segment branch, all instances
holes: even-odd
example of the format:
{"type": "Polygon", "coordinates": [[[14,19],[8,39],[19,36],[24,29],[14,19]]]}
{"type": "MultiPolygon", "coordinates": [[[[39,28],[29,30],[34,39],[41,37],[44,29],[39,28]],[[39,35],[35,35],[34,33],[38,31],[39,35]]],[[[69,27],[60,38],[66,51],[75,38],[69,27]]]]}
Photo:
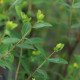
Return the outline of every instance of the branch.
{"type": "Polygon", "coordinates": [[[13,47],[14,48],[12,48],[0,59],[4,59],[4,57],[6,57],[12,50],[16,48],[16,47],[26,36],[33,27],[38,23],[38,21],[31,27],[32,28],[28,30],[28,32],[26,32],[23,36],[13,47]]]}
{"type": "Polygon", "coordinates": [[[40,69],[46,62],[55,52],[55,51],[47,57],[43,62],[33,73],[34,74],[32,74],[25,80],[29,80],[32,76],[33,78],[33,76],[37,71],[37,69],[40,69]]]}
{"type": "Polygon", "coordinates": [[[18,65],[16,73],[15,80],[17,80],[18,75],[20,67],[22,54],[22,47],[20,51],[20,56],[18,65]]]}

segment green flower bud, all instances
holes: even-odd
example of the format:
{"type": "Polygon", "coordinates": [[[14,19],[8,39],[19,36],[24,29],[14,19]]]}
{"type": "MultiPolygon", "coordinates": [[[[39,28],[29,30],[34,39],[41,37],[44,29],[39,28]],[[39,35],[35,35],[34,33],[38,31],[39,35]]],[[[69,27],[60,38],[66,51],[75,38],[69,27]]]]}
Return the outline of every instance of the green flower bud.
{"type": "Polygon", "coordinates": [[[35,55],[39,55],[40,53],[40,51],[33,51],[32,54],[35,55]]]}
{"type": "Polygon", "coordinates": [[[73,65],[74,68],[78,68],[79,67],[77,63],[75,62],[73,65]]]}
{"type": "Polygon", "coordinates": [[[65,44],[59,43],[59,45],[58,43],[54,49],[55,52],[57,52],[63,49],[64,45],[65,44]]]}
{"type": "Polygon", "coordinates": [[[21,16],[23,23],[28,22],[32,21],[31,20],[31,16],[30,19],[25,13],[21,12],[21,16]]]}
{"type": "Polygon", "coordinates": [[[0,0],[0,4],[3,4],[3,0],[0,0]]]}
{"type": "Polygon", "coordinates": [[[36,51],[33,51],[32,54],[35,55],[36,55],[36,51]]]}
{"type": "Polygon", "coordinates": [[[35,78],[32,78],[32,80],[35,80],[35,78]]]}
{"type": "Polygon", "coordinates": [[[43,22],[44,14],[40,11],[42,10],[38,10],[37,15],[37,19],[39,22],[43,22]]]}
{"type": "Polygon", "coordinates": [[[17,27],[17,24],[12,22],[13,21],[7,21],[6,24],[6,30],[9,30],[7,31],[12,30],[17,27]]]}

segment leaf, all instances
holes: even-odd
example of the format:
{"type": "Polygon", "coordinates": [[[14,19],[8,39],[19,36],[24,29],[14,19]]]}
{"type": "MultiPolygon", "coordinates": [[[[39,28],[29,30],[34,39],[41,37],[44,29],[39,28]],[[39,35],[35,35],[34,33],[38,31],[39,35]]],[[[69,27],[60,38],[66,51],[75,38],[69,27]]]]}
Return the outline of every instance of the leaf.
{"type": "Polygon", "coordinates": [[[18,24],[14,23],[13,24],[11,27],[11,31],[12,30],[18,26],[18,24]]]}
{"type": "Polygon", "coordinates": [[[29,64],[26,59],[22,59],[24,60],[21,60],[21,63],[23,68],[29,76],[30,74],[30,68],[29,64]],[[25,65],[25,63],[26,63],[26,64],[25,65]]]}
{"type": "Polygon", "coordinates": [[[29,34],[31,30],[31,24],[29,22],[25,22],[27,23],[23,24],[22,29],[22,34],[23,36],[26,32],[27,33],[26,37],[28,34],[29,36],[29,34]]]}
{"type": "Polygon", "coordinates": [[[0,14],[0,19],[7,19],[7,18],[4,14],[0,14]]]}
{"type": "MultiPolygon", "coordinates": [[[[17,5],[21,3],[23,1],[21,0],[15,0],[12,4],[11,6],[17,5]]],[[[8,0],[6,0],[6,1],[7,1],[8,0]]]]}
{"type": "Polygon", "coordinates": [[[17,5],[15,7],[17,13],[20,18],[21,18],[21,12],[22,12],[20,7],[17,5]]]}
{"type": "Polygon", "coordinates": [[[80,2],[73,4],[73,8],[80,8],[80,2]]]}
{"type": "Polygon", "coordinates": [[[37,72],[43,75],[46,80],[47,78],[47,73],[44,71],[40,69],[37,69],[37,72]]]}
{"type": "Polygon", "coordinates": [[[80,28],[80,24],[73,24],[71,28],[74,28],[72,29],[76,28],[80,28]]]}
{"type": "Polygon", "coordinates": [[[16,37],[14,38],[20,38],[21,40],[22,35],[20,34],[22,33],[14,30],[11,30],[10,33],[10,37],[14,37],[12,38],[16,37]]]}
{"type": "Polygon", "coordinates": [[[80,59],[79,55],[75,54],[73,56],[75,57],[76,61],[80,63],[80,59]]]}
{"type": "Polygon", "coordinates": [[[40,4],[46,2],[46,0],[34,0],[32,3],[36,5],[36,4],[40,4]]]}
{"type": "Polygon", "coordinates": [[[62,5],[67,6],[65,7],[70,7],[70,5],[69,5],[65,2],[62,0],[58,0],[58,2],[62,5]]]}
{"type": "Polygon", "coordinates": [[[41,55],[40,56],[44,58],[46,58],[46,54],[44,50],[39,44],[35,44],[35,47],[39,50],[41,55]]]}
{"type": "Polygon", "coordinates": [[[45,41],[43,39],[39,38],[32,38],[30,39],[33,44],[38,43],[43,43],[45,41]]]}
{"type": "Polygon", "coordinates": [[[0,60],[0,66],[5,69],[8,68],[10,71],[11,69],[11,67],[10,62],[5,61],[7,60],[0,60]]]}
{"type": "Polygon", "coordinates": [[[21,39],[15,38],[6,38],[1,42],[6,43],[15,43],[19,41],[21,39]]]}
{"type": "Polygon", "coordinates": [[[0,55],[2,55],[8,51],[9,44],[4,44],[0,45],[0,53],[3,53],[0,55]]]}
{"type": "Polygon", "coordinates": [[[72,73],[73,79],[74,80],[75,80],[77,75],[78,74],[79,74],[80,69],[78,68],[77,67],[74,71],[73,75],[72,73]]]}
{"type": "Polygon", "coordinates": [[[16,0],[15,5],[17,5],[21,3],[23,1],[21,0],[16,0]]]}
{"type": "Polygon", "coordinates": [[[64,80],[64,78],[60,73],[56,72],[53,73],[57,76],[62,80],[64,80]]]}
{"type": "Polygon", "coordinates": [[[69,63],[65,60],[61,58],[51,58],[47,60],[50,62],[59,63],[65,64],[67,64],[69,63]]]}
{"type": "Polygon", "coordinates": [[[40,28],[48,26],[46,27],[52,27],[52,25],[48,23],[42,22],[37,24],[33,27],[37,29],[40,28]]]}
{"type": "Polygon", "coordinates": [[[23,44],[18,44],[17,46],[21,48],[33,49],[35,48],[31,45],[25,43],[23,44]]]}

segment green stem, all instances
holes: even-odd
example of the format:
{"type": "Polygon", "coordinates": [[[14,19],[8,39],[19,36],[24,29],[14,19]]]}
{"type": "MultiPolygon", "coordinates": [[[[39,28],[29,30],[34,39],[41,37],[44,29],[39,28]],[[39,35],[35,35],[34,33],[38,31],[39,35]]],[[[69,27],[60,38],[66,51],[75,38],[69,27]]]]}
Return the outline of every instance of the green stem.
{"type": "Polygon", "coordinates": [[[8,80],[12,80],[12,76],[13,72],[11,69],[8,73],[8,80]]]}
{"type": "Polygon", "coordinates": [[[70,39],[71,32],[72,20],[72,12],[73,8],[74,0],[72,2],[72,7],[70,9],[70,18],[69,29],[69,41],[70,39]]]}
{"type": "Polygon", "coordinates": [[[28,12],[30,12],[32,8],[32,0],[30,0],[28,8],[28,12]]]}
{"type": "Polygon", "coordinates": [[[22,55],[22,47],[20,51],[20,56],[18,65],[15,77],[15,80],[17,80],[18,75],[20,67],[22,55]]]}

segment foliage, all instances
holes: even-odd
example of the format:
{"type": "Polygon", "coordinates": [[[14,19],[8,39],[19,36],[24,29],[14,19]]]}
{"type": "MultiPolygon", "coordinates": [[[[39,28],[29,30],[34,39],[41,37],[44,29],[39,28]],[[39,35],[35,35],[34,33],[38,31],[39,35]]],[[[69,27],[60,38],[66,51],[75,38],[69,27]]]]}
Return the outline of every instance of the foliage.
{"type": "Polygon", "coordinates": [[[80,24],[80,20],[79,22],[80,14],[80,10],[79,12],[80,6],[80,0],[0,0],[0,71],[0,80],[3,78],[5,80],[50,80],[80,80],[80,53],[79,55],[80,49],[80,24]],[[4,74],[7,70],[8,74],[4,74]],[[13,77],[14,75],[14,79],[13,77]]]}

